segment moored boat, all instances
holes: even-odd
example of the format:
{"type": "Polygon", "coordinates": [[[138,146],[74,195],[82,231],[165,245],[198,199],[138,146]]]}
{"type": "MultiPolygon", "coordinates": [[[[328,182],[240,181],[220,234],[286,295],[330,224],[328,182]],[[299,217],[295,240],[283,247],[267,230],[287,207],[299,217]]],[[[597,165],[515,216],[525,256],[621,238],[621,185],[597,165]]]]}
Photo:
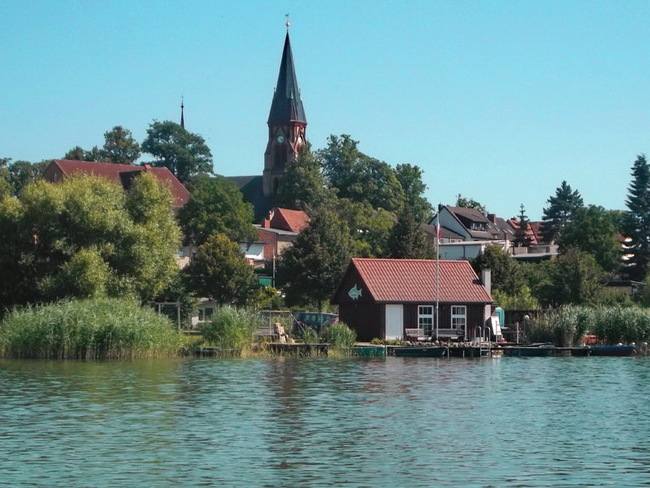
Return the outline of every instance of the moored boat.
{"type": "Polygon", "coordinates": [[[394,356],[401,357],[448,357],[448,347],[425,346],[419,347],[399,346],[401,347],[392,347],[391,351],[394,356]]]}
{"type": "Polygon", "coordinates": [[[590,356],[631,356],[636,354],[636,345],[618,345],[590,346],[591,352],[590,356]]]}

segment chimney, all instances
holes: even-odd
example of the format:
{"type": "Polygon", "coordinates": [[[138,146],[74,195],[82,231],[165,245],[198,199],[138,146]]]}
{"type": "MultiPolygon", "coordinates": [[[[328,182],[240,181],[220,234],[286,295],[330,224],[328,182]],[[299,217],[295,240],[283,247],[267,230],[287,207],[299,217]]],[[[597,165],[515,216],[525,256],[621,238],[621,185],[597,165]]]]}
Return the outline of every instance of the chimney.
{"type": "Polygon", "coordinates": [[[491,269],[485,269],[481,271],[481,282],[485,288],[487,292],[491,295],[491,269]]]}
{"type": "Polygon", "coordinates": [[[494,224],[498,223],[497,222],[497,219],[496,214],[488,214],[487,217],[490,222],[494,224]]]}

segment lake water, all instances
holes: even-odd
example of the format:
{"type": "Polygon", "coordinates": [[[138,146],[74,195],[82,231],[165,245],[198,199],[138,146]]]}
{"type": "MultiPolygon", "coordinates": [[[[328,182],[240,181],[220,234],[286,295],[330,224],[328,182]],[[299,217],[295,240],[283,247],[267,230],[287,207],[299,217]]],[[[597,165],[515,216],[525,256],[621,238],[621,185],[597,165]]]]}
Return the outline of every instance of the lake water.
{"type": "Polygon", "coordinates": [[[0,487],[310,487],[585,487],[601,486],[624,487],[650,486],[650,358],[527,358],[467,359],[391,358],[378,359],[191,359],[119,362],[0,361],[0,487]]]}

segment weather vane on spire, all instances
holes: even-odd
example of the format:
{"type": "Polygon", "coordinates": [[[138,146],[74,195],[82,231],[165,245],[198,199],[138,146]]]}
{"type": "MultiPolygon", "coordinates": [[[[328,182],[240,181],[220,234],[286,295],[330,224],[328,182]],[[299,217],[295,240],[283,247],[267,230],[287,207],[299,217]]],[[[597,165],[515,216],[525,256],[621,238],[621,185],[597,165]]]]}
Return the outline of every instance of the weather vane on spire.
{"type": "Polygon", "coordinates": [[[285,14],[286,20],[287,18],[285,25],[288,33],[289,29],[290,25],[291,25],[289,21],[289,13],[285,14]]]}

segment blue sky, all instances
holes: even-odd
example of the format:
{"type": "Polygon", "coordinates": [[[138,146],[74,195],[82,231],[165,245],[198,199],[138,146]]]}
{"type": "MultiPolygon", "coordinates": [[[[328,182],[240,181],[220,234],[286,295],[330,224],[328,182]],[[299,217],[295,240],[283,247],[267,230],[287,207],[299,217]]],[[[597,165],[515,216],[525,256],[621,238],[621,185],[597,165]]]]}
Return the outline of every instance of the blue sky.
{"type": "Polygon", "coordinates": [[[308,122],[307,135],[315,149],[325,146],[328,134],[351,134],[363,152],[391,164],[410,163],[422,167],[431,203],[454,204],[457,194],[480,201],[491,211],[505,218],[517,215],[522,202],[530,218],[539,219],[547,200],[564,179],[584,196],[585,203],[623,210],[633,161],[639,153],[650,152],[650,48],[647,25],[650,14],[650,2],[638,1],[307,1],[113,1],[2,0],[0,8],[0,156],[33,161],[59,157],[77,144],[87,149],[103,143],[103,133],[116,125],[125,126],[141,142],[152,120],[179,120],[179,103],[185,97],[187,130],[203,135],[213,152],[215,172],[226,175],[261,174],[267,135],[266,124],[284,40],[284,13],[290,13],[292,48],[308,122]]]}

